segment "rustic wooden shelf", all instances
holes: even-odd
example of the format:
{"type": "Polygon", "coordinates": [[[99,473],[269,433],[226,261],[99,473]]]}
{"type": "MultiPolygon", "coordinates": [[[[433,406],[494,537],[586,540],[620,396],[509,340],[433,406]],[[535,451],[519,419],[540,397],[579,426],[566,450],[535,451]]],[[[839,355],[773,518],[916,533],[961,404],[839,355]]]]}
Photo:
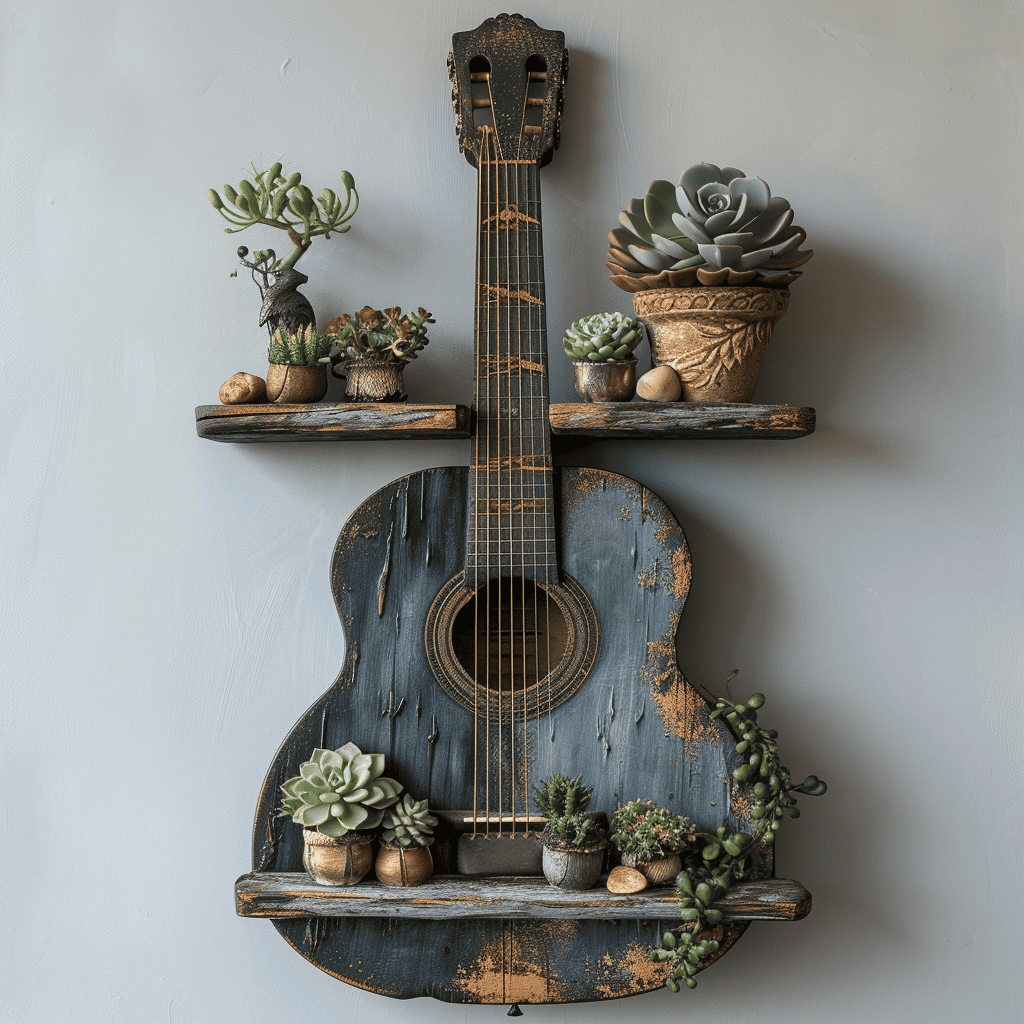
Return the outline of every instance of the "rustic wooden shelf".
{"type": "MultiPolygon", "coordinates": [[[[198,436],[224,442],[244,443],[392,439],[470,438],[472,411],[464,405],[418,405],[402,403],[344,403],[305,405],[208,405],[195,408],[198,436]]],[[[548,408],[551,430],[556,439],[616,438],[622,439],[789,439],[813,433],[816,413],[812,408],[766,405],[666,403],[555,403],[548,408]]]]}
{"type": "Polygon", "coordinates": [[[210,405],[196,407],[196,427],[200,437],[226,442],[245,443],[391,439],[470,438],[470,408],[459,405],[434,405],[399,403],[342,403],[338,404],[316,404],[210,405]]]}
{"type": "Polygon", "coordinates": [[[549,418],[552,434],[557,437],[566,436],[629,439],[637,438],[660,439],[787,439],[808,435],[815,430],[815,410],[811,408],[765,405],[718,403],[714,404],[632,402],[628,403],[576,403],[554,404],[549,407],[549,418]]]}
{"type": "MultiPolygon", "coordinates": [[[[312,882],[306,873],[253,872],[240,877],[235,886],[237,914],[244,917],[283,918],[314,917],[366,917],[439,920],[457,918],[629,920],[674,919],[678,914],[678,896],[674,887],[661,887],[628,896],[609,893],[603,886],[581,892],[562,890],[536,878],[501,878],[473,879],[462,876],[436,876],[423,885],[413,888],[390,887],[368,880],[352,886],[322,886],[312,882]]],[[[807,916],[811,908],[811,896],[796,880],[774,879],[738,884],[727,891],[716,905],[728,920],[771,920],[794,921],[807,916]]]]}

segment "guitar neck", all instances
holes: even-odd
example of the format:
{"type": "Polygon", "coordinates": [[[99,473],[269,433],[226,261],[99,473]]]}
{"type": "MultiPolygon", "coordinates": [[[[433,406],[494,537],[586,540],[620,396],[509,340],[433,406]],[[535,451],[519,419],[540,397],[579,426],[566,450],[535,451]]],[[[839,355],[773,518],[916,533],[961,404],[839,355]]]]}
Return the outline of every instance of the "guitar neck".
{"type": "Polygon", "coordinates": [[[476,356],[476,440],[473,453],[466,561],[466,584],[474,587],[499,576],[522,576],[540,583],[557,580],[554,520],[553,479],[549,430],[546,323],[539,176],[536,162],[501,160],[486,132],[479,165],[477,269],[475,324],[476,356]]]}

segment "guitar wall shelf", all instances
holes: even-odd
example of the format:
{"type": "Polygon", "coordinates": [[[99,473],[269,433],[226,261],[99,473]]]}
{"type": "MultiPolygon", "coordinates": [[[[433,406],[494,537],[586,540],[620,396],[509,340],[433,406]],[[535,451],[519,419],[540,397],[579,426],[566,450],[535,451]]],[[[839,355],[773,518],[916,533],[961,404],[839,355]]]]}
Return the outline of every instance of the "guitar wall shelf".
{"type": "MultiPolygon", "coordinates": [[[[384,403],[362,404],[345,403],[308,405],[208,405],[195,408],[197,435],[222,442],[245,443],[354,440],[470,439],[472,411],[464,405],[391,404],[384,403]]],[[[553,437],[569,443],[586,439],[788,439],[808,435],[815,429],[815,410],[810,408],[772,405],[661,403],[577,403],[551,404],[548,416],[553,437]]]]}

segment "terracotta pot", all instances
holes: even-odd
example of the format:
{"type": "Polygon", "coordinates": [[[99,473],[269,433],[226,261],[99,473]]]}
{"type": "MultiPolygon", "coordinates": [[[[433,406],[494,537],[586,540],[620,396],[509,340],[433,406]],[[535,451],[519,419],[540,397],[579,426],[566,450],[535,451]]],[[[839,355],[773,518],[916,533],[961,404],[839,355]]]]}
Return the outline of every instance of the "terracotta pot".
{"type": "Polygon", "coordinates": [[[351,402],[398,402],[405,401],[407,397],[404,387],[403,377],[404,361],[392,362],[356,359],[347,363],[343,374],[333,373],[338,377],[344,376],[346,380],[345,395],[351,402]]]}
{"type": "Polygon", "coordinates": [[[543,849],[542,861],[544,876],[551,885],[568,890],[587,890],[595,884],[601,873],[603,865],[605,846],[585,851],[568,851],[552,849],[545,845],[543,849]]]}
{"type": "Polygon", "coordinates": [[[748,403],[753,397],[775,323],[786,311],[790,294],[786,289],[741,286],[650,289],[633,293],[634,310],[647,327],[653,365],[671,365],[680,377],[684,401],[703,403],[717,402],[748,403]]]}
{"type": "Polygon", "coordinates": [[[313,881],[323,885],[350,885],[359,882],[369,871],[373,863],[371,839],[367,838],[356,842],[347,842],[329,837],[313,829],[303,829],[304,842],[303,865],[313,881]]]}
{"type": "Polygon", "coordinates": [[[574,360],[573,364],[576,390],[586,401],[597,402],[620,402],[629,401],[635,392],[636,382],[636,358],[609,362],[592,362],[588,360],[574,360]]]}
{"type": "Polygon", "coordinates": [[[651,885],[666,885],[674,883],[675,878],[681,869],[681,857],[676,854],[670,854],[650,860],[641,860],[637,855],[627,854],[622,854],[620,859],[623,865],[634,868],[644,874],[651,885]]]}
{"type": "Polygon", "coordinates": [[[392,886],[417,886],[423,884],[433,873],[433,863],[430,848],[417,846],[412,848],[392,847],[382,844],[374,866],[377,878],[384,884],[392,886]]]}
{"type": "Polygon", "coordinates": [[[314,403],[320,401],[326,393],[328,384],[326,366],[298,366],[270,363],[266,381],[267,401],[278,403],[314,403]]]}

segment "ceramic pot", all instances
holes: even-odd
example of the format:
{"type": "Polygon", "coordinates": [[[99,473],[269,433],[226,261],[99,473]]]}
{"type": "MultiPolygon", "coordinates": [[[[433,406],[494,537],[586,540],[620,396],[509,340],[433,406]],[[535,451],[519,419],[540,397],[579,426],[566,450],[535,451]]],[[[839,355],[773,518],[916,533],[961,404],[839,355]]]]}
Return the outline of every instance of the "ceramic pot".
{"type": "Polygon", "coordinates": [[[430,848],[417,846],[412,848],[392,847],[382,844],[374,866],[377,878],[384,884],[392,886],[417,886],[423,884],[433,873],[433,863],[430,848]]]}
{"type": "Polygon", "coordinates": [[[636,358],[632,357],[628,359],[609,362],[592,362],[588,360],[574,360],[573,365],[576,390],[584,400],[594,402],[622,402],[629,401],[635,392],[636,380],[636,358]]]}
{"type": "Polygon", "coordinates": [[[545,845],[543,848],[542,861],[544,876],[551,885],[568,890],[587,890],[595,884],[601,873],[603,865],[605,844],[598,848],[584,851],[569,851],[552,849],[545,845]]]}
{"type": "Polygon", "coordinates": [[[670,365],[679,375],[684,401],[703,403],[719,402],[749,403],[753,397],[775,323],[786,311],[790,293],[786,289],[740,286],[736,287],[693,287],[644,290],[633,294],[634,311],[647,327],[653,365],[670,365]]]}
{"type": "Polygon", "coordinates": [[[346,381],[345,394],[347,399],[354,402],[398,402],[405,401],[407,397],[403,380],[404,361],[392,362],[356,359],[347,363],[343,375],[333,371],[336,377],[344,377],[346,381]]]}
{"type": "Polygon", "coordinates": [[[326,393],[328,384],[326,365],[299,366],[271,363],[268,369],[266,384],[267,401],[277,403],[314,403],[320,401],[326,393]]]}
{"type": "Polygon", "coordinates": [[[303,829],[304,842],[303,865],[313,881],[323,885],[350,885],[359,882],[369,871],[373,863],[371,839],[366,838],[356,842],[347,842],[329,837],[313,829],[303,829]]]}
{"type": "Polygon", "coordinates": [[[650,884],[655,886],[672,884],[681,869],[681,857],[676,854],[670,854],[650,860],[642,860],[637,855],[627,854],[622,854],[620,859],[623,865],[634,868],[644,874],[650,884]]]}

